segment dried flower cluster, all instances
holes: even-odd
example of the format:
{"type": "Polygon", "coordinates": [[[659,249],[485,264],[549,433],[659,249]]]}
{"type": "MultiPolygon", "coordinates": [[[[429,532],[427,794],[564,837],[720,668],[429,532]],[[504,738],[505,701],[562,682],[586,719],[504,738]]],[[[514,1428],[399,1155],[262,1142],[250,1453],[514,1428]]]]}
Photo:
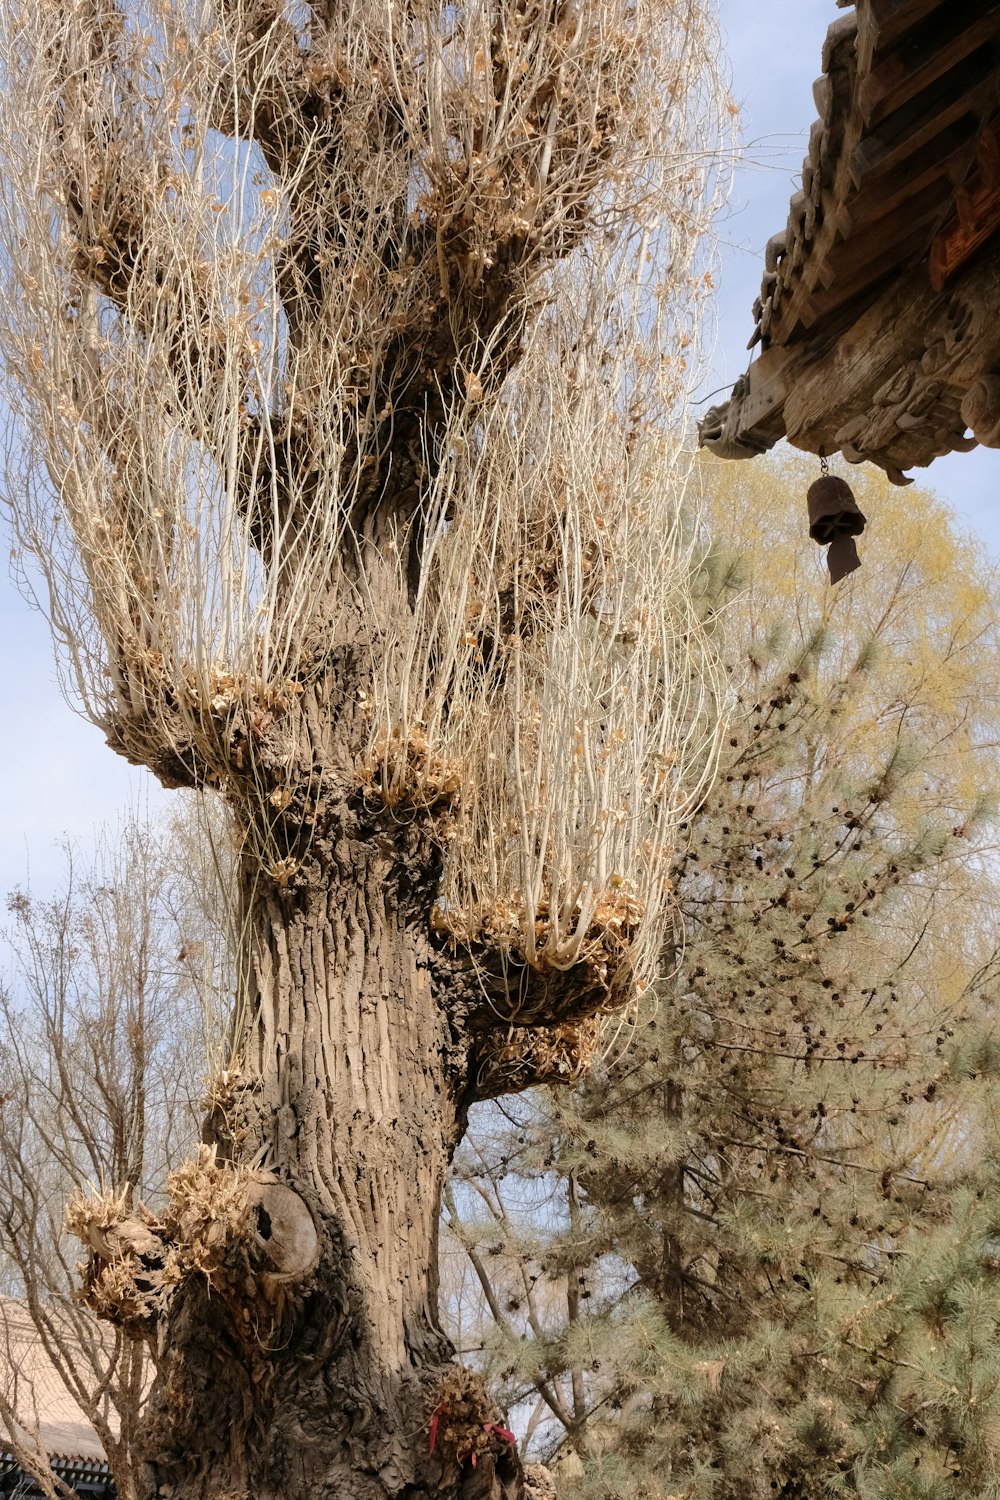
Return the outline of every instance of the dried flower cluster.
{"type": "Polygon", "coordinates": [[[479,1456],[515,1441],[511,1431],[496,1420],[494,1404],[481,1377],[474,1370],[455,1365],[438,1385],[436,1392],[437,1403],[431,1416],[429,1445],[432,1451],[438,1450],[446,1460],[461,1465],[467,1462],[474,1468],[477,1464],[479,1456]]]}
{"type": "Polygon", "coordinates": [[[581,1021],[549,1026],[512,1028],[506,1041],[497,1035],[488,1051],[484,1073],[489,1069],[500,1070],[509,1088],[516,1084],[518,1068],[522,1070],[526,1080],[535,1083],[574,1085],[587,1076],[600,1050],[605,1015],[599,1012],[581,1021]]]}

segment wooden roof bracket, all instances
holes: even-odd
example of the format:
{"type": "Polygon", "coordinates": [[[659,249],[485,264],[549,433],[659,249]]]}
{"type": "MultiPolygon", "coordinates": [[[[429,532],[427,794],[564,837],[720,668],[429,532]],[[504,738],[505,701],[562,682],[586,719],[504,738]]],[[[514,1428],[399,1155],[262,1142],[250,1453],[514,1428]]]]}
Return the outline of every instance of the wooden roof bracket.
{"type": "Polygon", "coordinates": [[[710,408],[698,423],[699,444],[717,456],[732,459],[752,458],[770,449],[784,434],[783,410],[787,389],[784,371],[794,358],[794,351],[774,346],[765,351],[736,382],[729,400],[710,408]]]}

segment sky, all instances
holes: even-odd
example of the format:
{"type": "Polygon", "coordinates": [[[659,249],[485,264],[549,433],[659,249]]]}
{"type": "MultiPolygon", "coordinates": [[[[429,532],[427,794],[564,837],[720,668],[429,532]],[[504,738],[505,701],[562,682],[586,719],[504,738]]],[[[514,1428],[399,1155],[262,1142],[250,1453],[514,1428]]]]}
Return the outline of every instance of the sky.
{"type": "MultiPolygon", "coordinates": [[[[46,622],[23,601],[10,581],[0,576],[0,638],[5,642],[4,670],[0,676],[0,717],[5,725],[0,781],[0,893],[29,882],[40,895],[53,888],[61,873],[60,840],[65,836],[86,847],[98,828],[136,801],[154,811],[168,800],[148,772],[127,765],[104,745],[101,732],[78,716],[60,696],[46,622]]],[[[736,173],[732,197],[718,227],[722,238],[718,309],[718,341],[705,391],[731,384],[747,364],[746,342],[752,330],[751,307],[759,291],[764,243],[785,224],[815,112],[810,88],[819,71],[823,39],[830,23],[841,15],[834,0],[721,0],[720,9],[729,54],[733,97],[741,105],[744,158],[736,173]]],[[[980,450],[939,460],[917,476],[950,503],[964,527],[977,531],[993,554],[1000,559],[1000,515],[993,498],[1000,482],[1000,451],[980,450]]]]}

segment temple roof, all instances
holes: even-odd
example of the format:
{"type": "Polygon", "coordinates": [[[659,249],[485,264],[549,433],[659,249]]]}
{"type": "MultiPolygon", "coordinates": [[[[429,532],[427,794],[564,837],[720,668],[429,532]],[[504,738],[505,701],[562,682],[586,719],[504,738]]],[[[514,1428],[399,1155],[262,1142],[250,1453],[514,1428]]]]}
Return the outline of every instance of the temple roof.
{"type": "Polygon", "coordinates": [[[850,8],[830,26],[822,52],[822,72],[813,89],[818,114],[786,227],[767,243],[761,295],[755,306],[750,346],[757,355],[725,405],[713,408],[699,425],[702,443],[725,458],[752,457],[784,437],[802,449],[877,463],[900,483],[903,470],[980,441],[1000,445],[1000,309],[1000,0],[860,0],[850,8]]]}
{"type": "MultiPolygon", "coordinates": [[[[0,1378],[3,1394],[25,1425],[15,1434],[6,1434],[0,1421],[0,1457],[4,1457],[6,1443],[12,1435],[32,1448],[39,1448],[51,1458],[89,1460],[99,1465],[104,1459],[104,1450],[89,1420],[71,1394],[41,1340],[22,1302],[0,1296],[0,1378]]],[[[118,1431],[116,1414],[109,1408],[105,1415],[113,1431],[118,1431]]],[[[72,1348],[72,1332],[68,1331],[62,1343],[72,1348]]]]}

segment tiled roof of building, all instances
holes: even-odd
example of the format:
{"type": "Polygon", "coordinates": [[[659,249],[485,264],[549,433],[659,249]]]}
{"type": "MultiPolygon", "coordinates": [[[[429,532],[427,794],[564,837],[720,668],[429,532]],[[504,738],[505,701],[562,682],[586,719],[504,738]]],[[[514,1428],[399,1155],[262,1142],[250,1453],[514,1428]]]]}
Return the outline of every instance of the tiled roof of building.
{"type": "MultiPolygon", "coordinates": [[[[104,1450],[91,1424],[71,1394],[44,1346],[22,1303],[9,1298],[0,1298],[0,1388],[24,1423],[20,1436],[34,1447],[36,1438],[52,1458],[89,1460],[101,1465],[104,1459],[104,1450]]],[[[0,1451],[4,1446],[3,1422],[0,1418],[0,1451]]],[[[117,1425],[110,1410],[107,1417],[114,1431],[117,1425]]]]}
{"type": "Polygon", "coordinates": [[[786,227],[768,242],[760,297],[754,308],[750,344],[758,354],[726,405],[713,409],[701,423],[702,442],[725,457],[749,457],[785,436],[802,448],[877,462],[898,480],[904,468],[973,444],[964,434],[970,425],[982,441],[1000,421],[1000,389],[979,390],[979,382],[1000,367],[1000,240],[1000,0],[860,0],[850,8],[829,27],[814,95],[818,114],[786,227]]]}

